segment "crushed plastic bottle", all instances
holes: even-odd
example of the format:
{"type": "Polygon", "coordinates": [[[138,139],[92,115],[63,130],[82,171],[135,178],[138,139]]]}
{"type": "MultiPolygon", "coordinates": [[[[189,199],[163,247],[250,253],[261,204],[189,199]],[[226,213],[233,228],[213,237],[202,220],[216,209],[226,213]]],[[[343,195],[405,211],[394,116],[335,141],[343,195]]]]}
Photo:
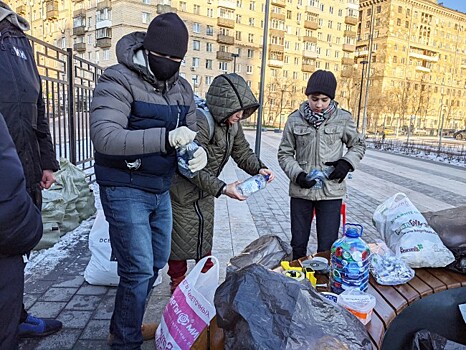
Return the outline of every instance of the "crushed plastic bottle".
{"type": "Polygon", "coordinates": [[[177,153],[178,164],[178,168],[181,174],[186,177],[191,178],[196,174],[192,172],[189,168],[188,164],[191,159],[193,159],[193,156],[196,151],[199,147],[198,144],[193,141],[192,142],[184,146],[179,147],[176,151],[177,153]]]}
{"type": "Polygon", "coordinates": [[[254,193],[264,188],[265,188],[266,185],[270,175],[266,175],[258,174],[249,178],[243,182],[237,185],[237,189],[243,197],[248,197],[254,193]]]}
{"type": "Polygon", "coordinates": [[[334,168],[333,165],[322,170],[313,169],[306,177],[308,181],[312,180],[316,180],[316,184],[310,189],[314,190],[317,189],[321,189],[324,185],[325,181],[328,179],[329,175],[333,172],[334,168]]]}
{"type": "Polygon", "coordinates": [[[367,291],[369,281],[370,249],[366,242],[360,238],[363,231],[362,225],[348,223],[343,227],[344,233],[343,237],[335,241],[331,248],[330,281],[331,291],[338,294],[350,288],[357,288],[362,291],[367,291]]]}

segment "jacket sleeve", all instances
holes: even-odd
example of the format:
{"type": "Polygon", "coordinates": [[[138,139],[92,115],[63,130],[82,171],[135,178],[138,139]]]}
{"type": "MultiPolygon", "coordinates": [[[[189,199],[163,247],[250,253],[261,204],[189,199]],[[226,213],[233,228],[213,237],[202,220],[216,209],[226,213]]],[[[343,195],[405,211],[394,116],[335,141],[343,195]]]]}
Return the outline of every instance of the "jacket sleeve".
{"type": "Polygon", "coordinates": [[[257,156],[250,147],[248,142],[245,137],[241,124],[237,123],[238,130],[235,136],[231,155],[233,159],[239,167],[250,175],[256,175],[261,168],[268,168],[257,156]]]}
{"type": "Polygon", "coordinates": [[[351,117],[346,120],[342,141],[345,143],[348,150],[346,154],[342,157],[351,164],[354,171],[358,166],[365,153],[366,148],[365,141],[362,137],[357,131],[356,126],[352,117],[351,117]]]}
{"type": "Polygon", "coordinates": [[[305,170],[301,167],[295,157],[296,149],[296,140],[293,131],[293,118],[294,117],[290,116],[287,121],[282,135],[282,139],[279,145],[278,151],[277,155],[279,164],[282,169],[291,181],[296,182],[296,179],[299,174],[305,170]]]}
{"type": "Polygon", "coordinates": [[[39,241],[42,236],[43,229],[41,216],[39,210],[33,203],[26,190],[25,180],[23,170],[12,140],[2,115],[0,113],[0,169],[3,169],[0,173],[0,255],[20,255],[30,252],[39,241]]]}
{"type": "Polygon", "coordinates": [[[166,153],[166,128],[151,128],[143,130],[128,130],[128,117],[131,112],[131,106],[133,99],[131,85],[123,74],[113,67],[109,67],[100,78],[95,90],[91,107],[90,124],[91,138],[97,152],[108,155],[127,156],[161,152],[166,153]]]}
{"type": "MultiPolygon", "coordinates": [[[[221,180],[214,174],[209,170],[209,166],[207,165],[204,169],[200,170],[190,181],[202,190],[212,196],[219,197],[222,189],[226,184],[225,182],[221,180]]],[[[208,157],[213,157],[209,153],[208,145],[211,141],[209,137],[210,133],[210,129],[208,121],[202,115],[198,115],[197,120],[197,124],[198,132],[195,139],[197,143],[207,151],[208,157]]],[[[208,165],[211,160],[208,159],[208,165]]]]}
{"type": "Polygon", "coordinates": [[[41,85],[37,103],[38,116],[37,121],[37,125],[36,136],[38,141],[40,152],[40,158],[41,169],[46,170],[57,171],[59,168],[59,164],[56,159],[56,155],[51,136],[47,117],[45,114],[45,106],[42,93],[42,83],[41,85]]]}

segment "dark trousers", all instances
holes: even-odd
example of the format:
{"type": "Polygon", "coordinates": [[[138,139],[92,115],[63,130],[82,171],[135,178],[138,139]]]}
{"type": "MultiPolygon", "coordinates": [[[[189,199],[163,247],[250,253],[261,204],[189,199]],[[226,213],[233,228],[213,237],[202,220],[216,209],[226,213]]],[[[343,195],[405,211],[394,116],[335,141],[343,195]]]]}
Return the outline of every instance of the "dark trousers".
{"type": "Polygon", "coordinates": [[[21,311],[24,306],[22,306],[24,287],[24,264],[22,256],[16,256],[0,257],[0,344],[0,349],[17,349],[17,332],[21,311]]]}
{"type": "Polygon", "coordinates": [[[292,237],[291,244],[293,251],[293,259],[297,259],[302,257],[307,256],[307,248],[310,236],[313,213],[315,208],[316,219],[317,241],[317,252],[330,250],[332,244],[338,237],[338,233],[340,225],[340,216],[342,201],[341,199],[331,200],[311,201],[292,197],[290,202],[291,230],[292,237]]]}
{"type": "MultiPolygon", "coordinates": [[[[42,194],[40,186],[38,184],[32,188],[28,188],[27,190],[32,200],[36,207],[38,207],[41,212],[42,204],[42,194]]],[[[22,307],[20,313],[19,323],[22,323],[26,321],[28,314],[25,308],[24,304],[22,304],[22,307]]],[[[23,273],[22,275],[24,280],[24,266],[23,268],[23,273]]],[[[24,287],[24,283],[23,281],[23,285],[24,287]]]]}

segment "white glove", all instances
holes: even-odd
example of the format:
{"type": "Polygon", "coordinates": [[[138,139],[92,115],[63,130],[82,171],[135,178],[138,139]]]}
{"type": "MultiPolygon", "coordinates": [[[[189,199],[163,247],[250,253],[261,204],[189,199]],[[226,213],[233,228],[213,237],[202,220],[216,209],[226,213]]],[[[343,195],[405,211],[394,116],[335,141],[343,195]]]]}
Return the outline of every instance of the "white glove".
{"type": "Polygon", "coordinates": [[[188,167],[191,172],[196,172],[204,168],[207,164],[207,154],[205,150],[201,147],[199,147],[195,152],[192,159],[188,162],[188,167]]]}
{"type": "Polygon", "coordinates": [[[180,127],[175,129],[169,132],[168,139],[169,142],[171,146],[177,148],[188,144],[193,141],[196,135],[196,132],[191,130],[187,127],[186,126],[182,126],[180,127]]]}

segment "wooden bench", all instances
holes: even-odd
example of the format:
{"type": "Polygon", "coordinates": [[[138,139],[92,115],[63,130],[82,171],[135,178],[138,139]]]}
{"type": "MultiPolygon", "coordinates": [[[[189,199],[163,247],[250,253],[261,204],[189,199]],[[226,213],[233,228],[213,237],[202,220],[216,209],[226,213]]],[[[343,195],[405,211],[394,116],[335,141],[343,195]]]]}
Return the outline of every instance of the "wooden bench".
{"type": "MultiPolygon", "coordinates": [[[[371,274],[368,292],[374,296],[377,302],[372,315],[371,320],[366,326],[375,350],[381,348],[384,336],[391,323],[405,308],[418,300],[431,294],[449,289],[466,286],[466,275],[460,274],[444,268],[422,268],[420,269],[415,269],[415,276],[412,280],[405,284],[394,286],[386,286],[378,284],[371,274]]],[[[328,283],[328,276],[321,275],[317,275],[317,283],[328,283]]],[[[315,254],[329,259],[330,255],[329,252],[315,254]]],[[[318,291],[328,291],[328,288],[318,288],[318,291]]]]}

